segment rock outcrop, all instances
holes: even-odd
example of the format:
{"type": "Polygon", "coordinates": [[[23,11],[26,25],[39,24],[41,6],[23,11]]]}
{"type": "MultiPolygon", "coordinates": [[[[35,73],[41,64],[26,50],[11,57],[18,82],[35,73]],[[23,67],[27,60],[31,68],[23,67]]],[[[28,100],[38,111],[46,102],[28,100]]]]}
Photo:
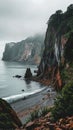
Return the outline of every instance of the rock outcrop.
{"type": "Polygon", "coordinates": [[[0,100],[0,129],[6,129],[4,130],[9,129],[14,129],[19,127],[19,129],[22,125],[21,122],[17,116],[17,115],[13,109],[11,107],[5,100],[1,99],[0,100]]]}
{"type": "Polygon", "coordinates": [[[32,77],[32,73],[30,68],[27,68],[24,78],[27,79],[31,79],[32,77]]]}
{"type": "Polygon", "coordinates": [[[51,16],[48,22],[48,26],[45,39],[45,48],[42,56],[41,61],[39,65],[37,76],[40,80],[42,79],[46,81],[47,81],[48,78],[48,81],[52,81],[50,83],[56,87],[56,89],[61,89],[63,85],[63,82],[61,76],[61,70],[62,68],[67,66],[68,67],[73,61],[73,5],[71,5],[66,9],[68,10],[64,13],[63,14],[61,10],[56,11],[56,13],[51,16]]]}
{"type": "Polygon", "coordinates": [[[5,47],[5,51],[4,51],[2,60],[7,61],[13,61],[24,62],[26,64],[39,64],[41,58],[42,52],[44,50],[42,50],[44,47],[43,42],[44,44],[44,34],[42,35],[35,35],[34,37],[30,37],[20,42],[16,43],[7,43],[5,47]]]}

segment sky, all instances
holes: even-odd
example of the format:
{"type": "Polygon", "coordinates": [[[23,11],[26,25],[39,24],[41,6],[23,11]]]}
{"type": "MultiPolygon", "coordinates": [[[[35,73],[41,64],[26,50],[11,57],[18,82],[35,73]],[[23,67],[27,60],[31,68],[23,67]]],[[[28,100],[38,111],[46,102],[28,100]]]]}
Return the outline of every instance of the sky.
{"type": "Polygon", "coordinates": [[[46,31],[47,26],[47,22],[50,16],[58,10],[60,9],[64,11],[66,11],[67,7],[71,4],[73,3],[73,0],[0,0],[0,43],[2,43],[10,41],[20,41],[24,39],[29,36],[32,36],[37,33],[45,33],[46,31]]]}

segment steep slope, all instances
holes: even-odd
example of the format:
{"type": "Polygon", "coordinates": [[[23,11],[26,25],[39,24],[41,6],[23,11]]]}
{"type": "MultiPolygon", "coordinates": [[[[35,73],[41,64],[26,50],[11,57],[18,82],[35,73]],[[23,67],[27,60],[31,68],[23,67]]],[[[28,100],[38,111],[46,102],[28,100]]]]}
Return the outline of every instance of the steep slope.
{"type": "Polygon", "coordinates": [[[1,128],[4,129],[9,129],[7,128],[11,129],[13,128],[17,128],[21,126],[22,126],[21,122],[18,118],[15,112],[7,102],[1,99],[0,100],[0,130],[1,128]]]}
{"type": "Polygon", "coordinates": [[[71,5],[66,9],[68,10],[64,13],[63,14],[61,10],[56,11],[56,13],[51,16],[48,22],[48,26],[45,39],[45,47],[40,64],[38,70],[37,76],[41,79],[43,79],[43,81],[49,79],[50,82],[51,80],[51,84],[52,84],[58,88],[62,88],[63,84],[63,82],[61,78],[61,73],[60,73],[62,69],[66,67],[67,69],[69,65],[73,63],[73,5],[71,5]]]}
{"type": "Polygon", "coordinates": [[[14,61],[25,62],[27,64],[38,64],[40,61],[41,56],[42,52],[41,49],[42,51],[44,40],[44,34],[42,35],[35,35],[34,37],[30,37],[20,42],[16,43],[10,43],[6,44],[5,51],[4,51],[2,60],[9,61],[14,61]]]}
{"type": "Polygon", "coordinates": [[[37,130],[72,130],[73,128],[73,5],[71,5],[66,9],[68,10],[64,13],[63,14],[61,10],[56,11],[56,13],[51,16],[48,22],[48,26],[45,39],[45,47],[40,64],[39,63],[38,72],[36,78],[35,78],[36,80],[41,82],[42,83],[47,83],[47,84],[51,83],[57,89],[62,89],[58,94],[55,100],[54,105],[49,113],[45,116],[41,117],[37,119],[35,116],[35,120],[30,122],[27,124],[26,125],[25,130],[30,130],[28,129],[37,130]],[[63,89],[62,88],[63,86],[63,89]]]}

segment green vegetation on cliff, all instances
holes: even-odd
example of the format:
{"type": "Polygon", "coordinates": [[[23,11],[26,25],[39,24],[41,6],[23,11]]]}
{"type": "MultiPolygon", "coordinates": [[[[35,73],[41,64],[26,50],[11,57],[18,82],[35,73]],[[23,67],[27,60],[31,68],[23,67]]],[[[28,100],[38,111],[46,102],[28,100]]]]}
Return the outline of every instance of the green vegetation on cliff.
{"type": "MultiPolygon", "coordinates": [[[[56,89],[60,89],[65,85],[62,83],[65,83],[65,77],[64,80],[62,76],[64,76],[63,73],[62,73],[69,66],[73,63],[73,5],[72,3],[69,7],[68,5],[67,11],[63,13],[61,10],[57,10],[53,15],[52,14],[48,21],[48,27],[46,33],[45,42],[45,46],[44,50],[40,64],[38,68],[38,72],[37,76],[41,78],[45,79],[46,83],[48,78],[49,83],[53,85],[56,89]]],[[[67,77],[69,77],[67,73],[67,76],[65,75],[67,77]]]]}
{"type": "Polygon", "coordinates": [[[1,128],[4,129],[9,129],[7,128],[11,129],[9,128],[13,129],[11,128],[17,128],[21,126],[22,125],[21,122],[17,116],[17,115],[13,109],[11,107],[5,100],[1,99],[0,100],[0,130],[1,128]]]}
{"type": "Polygon", "coordinates": [[[63,13],[61,10],[57,10],[56,13],[53,14],[50,18],[48,22],[48,26],[50,27],[51,26],[57,31],[55,32],[62,34],[60,33],[64,34],[68,39],[70,35],[73,31],[73,4],[71,4],[67,9],[67,11],[63,13]]]}
{"type": "Polygon", "coordinates": [[[67,85],[66,84],[62,90],[61,94],[56,98],[52,112],[52,115],[55,121],[61,118],[67,117],[68,116],[72,116],[73,114],[73,80],[71,83],[70,81],[67,85]]]}
{"type": "MultiPolygon", "coordinates": [[[[62,86],[63,88],[59,95],[56,99],[54,105],[54,106],[51,111],[53,120],[56,121],[61,118],[64,118],[68,116],[73,116],[73,4],[71,4],[67,9],[67,11],[63,13],[61,10],[56,11],[56,13],[51,16],[48,22],[48,26],[45,39],[45,47],[40,64],[38,68],[38,70],[37,79],[43,83],[50,82],[52,83],[50,84],[54,84],[55,88],[59,88],[61,90],[62,86]],[[61,84],[61,80],[62,78],[62,83],[64,84],[61,84]]],[[[7,104],[4,100],[0,99],[0,127],[5,128],[14,128],[18,126],[20,127],[21,125],[21,123],[19,119],[17,118],[16,114],[12,109],[9,104],[7,104]]],[[[33,120],[36,118],[39,118],[39,112],[41,111],[34,111],[36,112],[32,113],[30,119],[33,120]]],[[[44,116],[47,113],[48,109],[42,109],[41,112],[40,116],[44,116]]],[[[33,42],[32,38],[27,38],[28,43],[30,40],[31,39],[31,42],[33,42]]],[[[33,57],[35,53],[33,49],[32,54],[33,57]]],[[[47,125],[45,127],[49,125],[47,122],[47,125]]],[[[36,40],[37,42],[37,39],[36,40]]],[[[20,44],[19,45],[20,47],[20,44]]],[[[16,53],[17,55],[17,52],[16,53]]],[[[73,127],[72,128],[73,130],[73,127]]]]}
{"type": "MultiPolygon", "coordinates": [[[[38,121],[34,118],[37,118],[38,112],[38,111],[34,113],[31,115],[34,120],[33,124],[30,122],[28,126],[27,124],[27,127],[31,127],[30,126],[31,123],[33,128],[34,126],[37,130],[38,129],[42,130],[44,128],[45,130],[49,129],[50,130],[73,130],[73,5],[72,3],[69,7],[68,5],[67,11],[63,13],[61,10],[56,11],[56,13],[51,16],[48,22],[48,27],[46,33],[45,42],[45,46],[44,50],[40,64],[38,68],[37,79],[42,83],[46,84],[46,82],[49,86],[49,83],[58,90],[62,90],[57,93],[58,95],[55,100],[54,105],[50,111],[51,112],[51,116],[46,120],[46,115],[45,117],[43,113],[43,118],[38,119],[38,121]],[[43,128],[42,127],[43,125],[43,128]]],[[[32,129],[35,130],[34,128],[32,129]]]]}

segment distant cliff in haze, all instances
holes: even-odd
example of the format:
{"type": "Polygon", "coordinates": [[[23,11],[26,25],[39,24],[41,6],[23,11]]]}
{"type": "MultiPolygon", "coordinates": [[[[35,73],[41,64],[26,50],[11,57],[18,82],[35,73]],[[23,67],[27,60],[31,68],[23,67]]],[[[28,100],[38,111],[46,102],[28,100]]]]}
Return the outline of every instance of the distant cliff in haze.
{"type": "Polygon", "coordinates": [[[44,36],[45,38],[44,34],[42,35],[36,34],[38,35],[32,36],[34,37],[29,37],[26,39],[17,43],[11,42],[13,43],[7,43],[5,47],[5,51],[4,51],[2,60],[7,61],[11,61],[24,62],[26,64],[39,64],[41,57],[44,45],[44,36]]]}

